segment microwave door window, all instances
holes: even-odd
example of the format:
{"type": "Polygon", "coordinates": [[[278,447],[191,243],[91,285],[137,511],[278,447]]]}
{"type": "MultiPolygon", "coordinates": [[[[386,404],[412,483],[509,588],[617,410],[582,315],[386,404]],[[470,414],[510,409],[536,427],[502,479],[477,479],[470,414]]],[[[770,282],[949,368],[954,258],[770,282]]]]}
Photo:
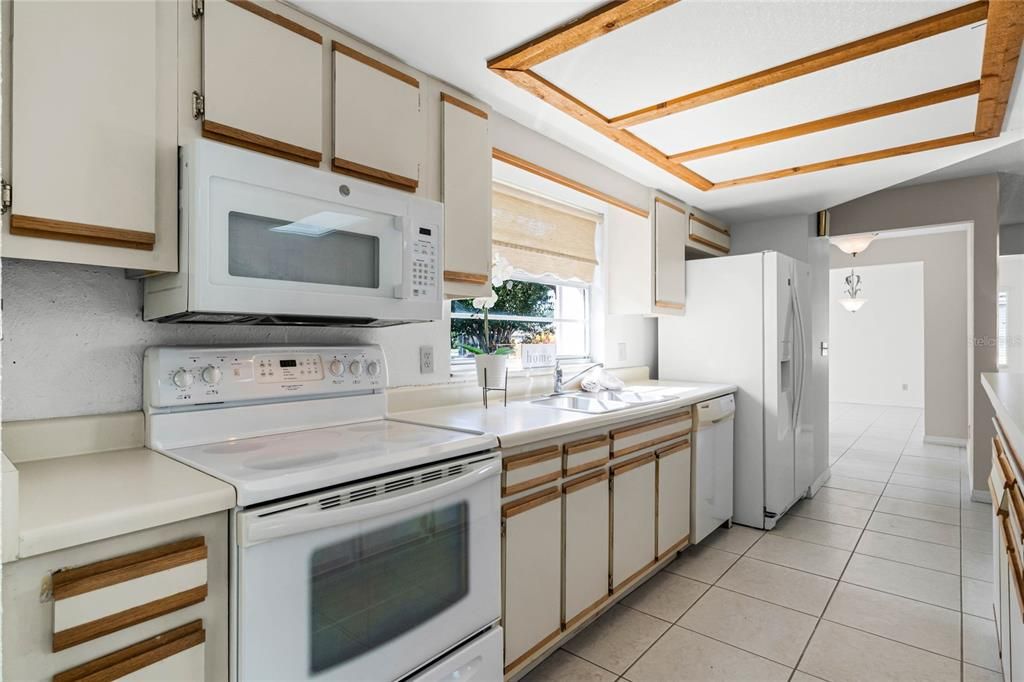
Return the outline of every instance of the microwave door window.
{"type": "Polygon", "coordinates": [[[425,623],[466,596],[469,590],[469,524],[467,503],[461,502],[315,550],[311,557],[310,606],[310,674],[320,673],[367,653],[425,623]]]}
{"type": "Polygon", "coordinates": [[[228,273],[233,276],[272,280],[352,287],[377,290],[380,286],[381,238],[376,234],[393,224],[394,217],[374,214],[360,215],[328,212],[318,213],[297,221],[289,221],[231,211],[228,216],[228,273]]]}

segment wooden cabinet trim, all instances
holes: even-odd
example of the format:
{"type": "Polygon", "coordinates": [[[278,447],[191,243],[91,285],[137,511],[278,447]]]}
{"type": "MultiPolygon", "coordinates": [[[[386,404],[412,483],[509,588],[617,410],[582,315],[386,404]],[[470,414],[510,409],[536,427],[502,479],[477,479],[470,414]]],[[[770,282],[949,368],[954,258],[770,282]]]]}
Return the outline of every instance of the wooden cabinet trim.
{"type": "Polygon", "coordinates": [[[418,180],[343,159],[335,157],[332,162],[332,170],[364,180],[410,192],[415,192],[419,184],[418,180]]]}
{"type": "Polygon", "coordinates": [[[714,224],[709,221],[699,217],[696,214],[690,213],[690,220],[697,222],[726,236],[730,235],[728,228],[724,228],[714,224]]]}
{"type": "Polygon", "coordinates": [[[1013,513],[1013,520],[1018,531],[1017,542],[1024,542],[1024,498],[1018,485],[1014,484],[1008,488],[1008,492],[1009,506],[1013,513]]]}
{"type": "Polygon", "coordinates": [[[1004,487],[1008,488],[1014,485],[1016,481],[1016,477],[998,437],[993,439],[993,444],[996,451],[995,459],[998,464],[1004,480],[1004,487]]]}
{"type": "Polygon", "coordinates": [[[206,634],[201,620],[196,620],[161,634],[54,675],[53,682],[109,682],[120,678],[205,642],[206,634]]]}
{"type": "Polygon", "coordinates": [[[645,465],[655,461],[655,453],[648,453],[648,454],[638,457],[627,462],[623,462],[618,464],[613,464],[610,469],[611,476],[616,476],[621,475],[631,470],[645,465]]]}
{"type": "Polygon", "coordinates": [[[564,447],[566,454],[573,454],[592,449],[596,446],[600,446],[609,442],[609,438],[607,434],[602,434],[597,436],[577,441],[566,443],[564,447]]]}
{"type": "Polygon", "coordinates": [[[628,437],[647,430],[667,425],[675,421],[681,421],[692,418],[690,408],[686,408],[685,411],[679,412],[666,417],[662,417],[637,424],[612,430],[609,435],[612,441],[616,440],[617,438],[628,437]]]}
{"type": "Polygon", "coordinates": [[[564,494],[568,495],[596,484],[609,480],[609,473],[606,469],[579,478],[567,483],[563,484],[562,489],[564,494]]]}
{"type": "Polygon", "coordinates": [[[378,71],[418,89],[420,85],[417,79],[397,69],[337,41],[332,41],[332,50],[355,60],[378,71]]]}
{"type": "Polygon", "coordinates": [[[52,576],[52,592],[55,600],[60,600],[197,561],[206,559],[208,555],[204,537],[196,537],[81,567],[57,571],[52,576]]]}
{"type": "Polygon", "coordinates": [[[444,281],[455,282],[460,282],[472,284],[487,284],[490,278],[487,274],[477,274],[457,271],[445,270],[443,274],[444,281]]]}
{"type": "Polygon", "coordinates": [[[563,630],[568,631],[573,628],[578,624],[587,619],[609,601],[609,595],[605,594],[593,603],[585,608],[577,614],[563,623],[563,630]]]}
{"type": "Polygon", "coordinates": [[[665,308],[679,310],[685,310],[685,304],[677,302],[664,300],[655,300],[655,307],[665,308]]]}
{"type": "Polygon", "coordinates": [[[506,497],[512,495],[549,483],[557,481],[561,476],[561,471],[559,469],[530,479],[509,485],[503,485],[502,490],[502,495],[506,497]]]}
{"type": "Polygon", "coordinates": [[[611,591],[612,595],[622,590],[626,586],[650,570],[659,562],[655,559],[650,562],[631,575],[626,578],[617,585],[614,586],[611,591]]]}
{"type": "Polygon", "coordinates": [[[506,519],[525,512],[549,502],[560,499],[561,491],[559,487],[555,486],[524,497],[508,503],[502,506],[502,517],[506,519]]]}
{"type": "Polygon", "coordinates": [[[559,627],[521,655],[509,664],[505,665],[504,670],[506,674],[524,661],[528,659],[547,646],[552,641],[560,635],[563,630],[559,627]]]}
{"type": "Polygon", "coordinates": [[[688,436],[680,442],[676,444],[660,449],[655,452],[656,457],[660,459],[671,455],[686,451],[690,448],[690,440],[688,436]]]}
{"type": "Polygon", "coordinates": [[[310,40],[319,44],[323,44],[323,39],[321,35],[310,29],[294,21],[273,12],[265,8],[250,0],[227,0],[232,4],[238,7],[246,10],[293,32],[310,40]]]}
{"type": "Polygon", "coordinates": [[[479,108],[464,101],[454,97],[445,92],[441,92],[440,97],[442,102],[445,102],[486,120],[489,118],[487,112],[479,108]]]}
{"type": "Polygon", "coordinates": [[[507,471],[521,468],[541,462],[559,458],[561,453],[559,446],[553,445],[542,449],[535,450],[504,458],[503,457],[502,464],[503,469],[507,471]]]}
{"type": "Polygon", "coordinates": [[[676,211],[685,215],[688,213],[686,209],[658,196],[656,196],[654,200],[656,204],[660,204],[666,207],[676,211]]]}
{"type": "Polygon", "coordinates": [[[14,235],[75,242],[152,251],[155,244],[155,234],[151,232],[86,224],[17,214],[12,214],[10,224],[10,233],[14,235]]]}
{"type": "Polygon", "coordinates": [[[54,653],[167,614],[204,601],[208,593],[208,585],[203,585],[140,606],[131,608],[85,624],[53,633],[52,646],[54,653]]]}
{"type": "Polygon", "coordinates": [[[724,254],[728,254],[730,249],[725,248],[721,245],[697,235],[692,234],[688,236],[690,240],[724,254]]]}
{"type": "Polygon", "coordinates": [[[202,136],[206,138],[311,166],[318,166],[323,158],[320,152],[295,145],[213,121],[204,118],[202,125],[202,136]]]}
{"type": "Polygon", "coordinates": [[[602,467],[611,459],[607,454],[606,454],[598,459],[590,460],[581,464],[568,467],[563,468],[563,475],[567,477],[597,468],[602,467]]]}
{"type": "Polygon", "coordinates": [[[1002,509],[1000,494],[1006,489],[997,492],[996,487],[991,476],[989,476],[987,482],[992,502],[993,512],[995,516],[1006,515],[1006,511],[1002,509]]]}
{"type": "MultiPolygon", "coordinates": [[[[997,416],[993,419],[1000,445],[1001,446],[1005,444],[1005,448],[999,447],[1003,452],[1012,462],[1015,467],[1016,471],[1024,472],[1024,465],[1014,447],[1005,436],[1005,431],[997,416]]],[[[1016,481],[1016,474],[1014,478],[1016,481]]]]}
{"type": "Polygon", "coordinates": [[[660,561],[672,554],[681,550],[689,544],[689,533],[680,540],[668,548],[657,557],[657,560],[660,561]]]}

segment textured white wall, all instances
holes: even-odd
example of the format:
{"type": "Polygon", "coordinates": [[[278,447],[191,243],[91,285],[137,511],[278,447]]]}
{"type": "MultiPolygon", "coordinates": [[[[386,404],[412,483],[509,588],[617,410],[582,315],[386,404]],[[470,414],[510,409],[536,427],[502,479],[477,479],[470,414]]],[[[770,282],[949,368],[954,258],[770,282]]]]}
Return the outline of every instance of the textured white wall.
{"type": "Polygon", "coordinates": [[[123,270],[78,265],[3,259],[3,369],[2,396],[4,421],[125,411],[141,409],[141,371],[143,350],[150,345],[279,344],[381,343],[388,357],[391,386],[445,382],[449,379],[447,322],[430,323],[375,330],[315,328],[160,324],[142,321],[142,283],[124,279],[123,270]],[[435,347],[435,372],[426,376],[419,373],[418,348],[428,343],[435,347]]]}
{"type": "Polygon", "coordinates": [[[862,278],[863,291],[859,296],[868,300],[858,312],[850,313],[840,305],[839,300],[846,297],[845,277],[850,274],[850,268],[832,269],[830,283],[830,375],[829,396],[831,401],[924,408],[924,266],[921,261],[854,268],[862,278]]]}

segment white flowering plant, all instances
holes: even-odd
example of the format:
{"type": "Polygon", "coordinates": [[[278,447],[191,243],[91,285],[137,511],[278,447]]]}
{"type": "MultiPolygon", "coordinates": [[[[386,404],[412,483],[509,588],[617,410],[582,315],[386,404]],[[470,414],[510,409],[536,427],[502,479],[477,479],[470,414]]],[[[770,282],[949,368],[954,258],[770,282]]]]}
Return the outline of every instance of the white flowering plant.
{"type": "Polygon", "coordinates": [[[477,297],[472,300],[472,307],[482,310],[484,348],[462,343],[458,346],[474,355],[507,355],[513,353],[513,348],[506,346],[494,346],[490,340],[489,311],[498,301],[497,289],[505,285],[507,281],[511,279],[514,269],[510,262],[499,254],[494,254],[491,273],[491,295],[487,297],[477,297]]]}

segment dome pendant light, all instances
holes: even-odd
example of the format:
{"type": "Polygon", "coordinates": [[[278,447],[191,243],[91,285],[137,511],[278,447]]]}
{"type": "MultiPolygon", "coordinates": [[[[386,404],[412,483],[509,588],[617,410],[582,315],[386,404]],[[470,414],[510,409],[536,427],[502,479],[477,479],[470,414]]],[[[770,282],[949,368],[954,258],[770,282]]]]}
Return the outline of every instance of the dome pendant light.
{"type": "Polygon", "coordinates": [[[831,243],[845,253],[854,257],[865,250],[877,235],[877,233],[860,234],[840,236],[830,238],[831,243]]]}

